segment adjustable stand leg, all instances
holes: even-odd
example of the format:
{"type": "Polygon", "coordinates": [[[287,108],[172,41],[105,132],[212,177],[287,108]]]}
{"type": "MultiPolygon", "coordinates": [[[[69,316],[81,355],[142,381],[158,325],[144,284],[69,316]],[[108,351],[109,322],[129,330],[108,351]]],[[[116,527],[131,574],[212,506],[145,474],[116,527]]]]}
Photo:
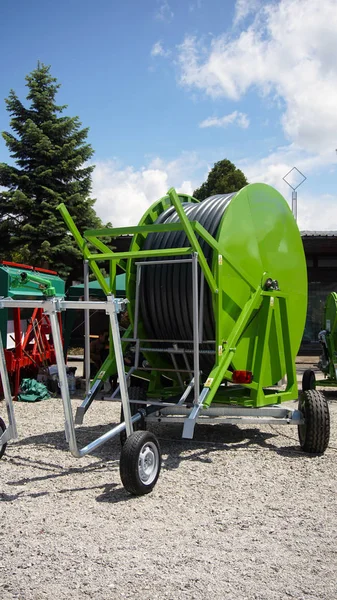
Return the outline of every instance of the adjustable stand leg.
{"type": "Polygon", "coordinates": [[[66,439],[69,445],[70,450],[74,456],[79,457],[82,455],[78,452],[73,416],[70,397],[65,363],[58,319],[56,305],[55,301],[52,301],[52,309],[48,311],[49,315],[57,364],[58,370],[58,374],[65,418],[65,429],[66,439]]]}
{"type": "Polygon", "coordinates": [[[0,335],[0,370],[2,382],[2,385],[4,393],[9,424],[7,428],[4,433],[0,437],[0,443],[3,444],[7,443],[9,440],[18,438],[16,423],[13,404],[11,391],[6,363],[1,333],[0,335]]]}
{"type": "Polygon", "coordinates": [[[127,382],[124,365],[124,360],[117,316],[116,303],[113,295],[107,296],[108,306],[108,311],[113,339],[118,377],[125,423],[125,425],[127,436],[129,436],[133,433],[133,429],[128,392],[127,382]]]}

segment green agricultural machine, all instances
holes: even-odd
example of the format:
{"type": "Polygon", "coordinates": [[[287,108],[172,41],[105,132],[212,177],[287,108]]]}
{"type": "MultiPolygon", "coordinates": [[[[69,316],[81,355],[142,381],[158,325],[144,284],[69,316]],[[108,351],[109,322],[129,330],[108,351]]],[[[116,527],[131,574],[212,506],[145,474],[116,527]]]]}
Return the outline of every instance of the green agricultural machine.
{"type": "Polygon", "coordinates": [[[304,371],[302,379],[302,391],[315,390],[317,386],[328,387],[337,387],[337,293],[333,292],[328,295],[325,305],[324,314],[323,330],[319,333],[318,338],[322,348],[322,355],[317,366],[324,374],[324,379],[316,380],[314,371],[310,369],[304,371]]]}
{"type": "MultiPolygon", "coordinates": [[[[304,330],[307,302],[307,281],[305,257],[298,228],[286,201],[275,189],[263,184],[250,184],[236,193],[213,196],[201,202],[190,196],[176,193],[173,188],[146,211],[138,226],[87,231],[81,236],[64,205],[59,207],[64,219],[107,297],[107,302],[95,303],[95,309],[102,308],[109,314],[111,330],[109,355],[96,376],[89,392],[73,418],[62,362],[62,349],[58,341],[56,312],[73,307],[71,302],[46,302],[45,309],[50,316],[58,359],[68,443],[74,456],[82,456],[117,435],[121,435],[120,475],[125,488],[132,494],[141,495],[150,492],[158,480],[161,464],[161,454],[157,437],[145,427],[152,423],[181,423],[183,438],[192,439],[196,423],[234,423],[285,424],[298,426],[300,445],[305,452],[323,453],[328,446],[330,426],[328,405],[322,393],[309,389],[300,396],[299,407],[281,404],[298,399],[295,359],[304,330]],[[119,386],[111,398],[121,396],[121,423],[81,450],[76,447],[75,425],[80,424],[102,384],[113,374],[118,374],[119,386]],[[133,234],[132,242],[128,252],[113,252],[105,241],[123,234],[133,234]],[[116,299],[116,265],[126,272],[126,299],[116,299]],[[118,325],[118,312],[128,309],[130,325],[121,340],[118,325]],[[128,366],[124,365],[124,355],[131,344],[134,350],[134,363],[128,366]],[[102,276],[99,261],[110,262],[110,275],[108,281],[102,276]],[[286,376],[286,385],[279,385],[286,376]]],[[[91,308],[90,302],[77,302],[85,309],[91,308]]],[[[0,440],[7,441],[6,432],[0,440]]]]}

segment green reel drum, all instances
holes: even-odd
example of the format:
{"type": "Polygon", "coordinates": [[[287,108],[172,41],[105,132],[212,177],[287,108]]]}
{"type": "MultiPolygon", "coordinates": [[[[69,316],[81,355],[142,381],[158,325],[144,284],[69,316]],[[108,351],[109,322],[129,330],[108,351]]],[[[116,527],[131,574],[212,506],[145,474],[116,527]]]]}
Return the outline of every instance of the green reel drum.
{"type": "MultiPolygon", "coordinates": [[[[200,214],[204,223],[208,222],[212,213],[213,236],[217,243],[217,249],[212,248],[197,235],[218,286],[218,293],[211,292],[205,281],[204,308],[204,320],[208,318],[210,311],[215,332],[213,338],[225,345],[245,306],[256,290],[268,280],[272,281],[286,298],[290,355],[288,359],[294,362],[301,342],[305,323],[307,303],[307,277],[305,257],[301,238],[297,225],[287,202],[274,188],[264,184],[250,184],[236,193],[223,196],[214,196],[200,203],[190,196],[178,195],[188,219],[192,222],[200,214]]],[[[147,283],[151,288],[147,295],[151,302],[151,322],[140,310],[139,337],[163,339],[163,330],[168,339],[184,339],[187,331],[191,337],[191,287],[186,268],[173,280],[168,266],[145,267],[145,271],[156,270],[154,275],[148,276],[147,283]],[[184,310],[171,312],[168,319],[165,311],[172,303],[184,310]],[[174,319],[180,321],[178,331],[173,323],[174,319]],[[166,318],[166,324],[163,329],[162,323],[166,318]]],[[[230,369],[254,372],[259,356],[259,341],[266,327],[266,312],[263,306],[254,311],[237,343],[230,369]]],[[[263,367],[260,374],[260,385],[266,387],[276,384],[286,374],[286,364],[280,320],[275,311],[271,318],[268,342],[264,350],[263,367]]],[[[188,246],[189,242],[185,234],[163,232],[147,234],[135,233],[129,251],[157,248],[167,249],[176,245],[188,246]]],[[[168,195],[151,206],[140,221],[140,225],[180,221],[168,195]]],[[[136,268],[134,260],[129,260],[127,267],[127,296],[130,302],[130,318],[133,323],[136,293],[136,268]]],[[[151,352],[147,357],[151,364],[173,366],[165,354],[154,356],[151,352]]],[[[171,269],[183,269],[180,265],[174,265],[171,269]]],[[[208,373],[204,369],[203,378],[207,379],[208,373]]]]}

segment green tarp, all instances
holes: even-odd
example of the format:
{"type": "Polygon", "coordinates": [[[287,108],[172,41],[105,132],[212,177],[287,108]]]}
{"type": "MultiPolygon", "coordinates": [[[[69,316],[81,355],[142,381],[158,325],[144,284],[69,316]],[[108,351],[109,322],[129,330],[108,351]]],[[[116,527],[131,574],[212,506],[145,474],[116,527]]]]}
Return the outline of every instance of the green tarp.
{"type": "Polygon", "coordinates": [[[44,384],[33,379],[23,379],[20,385],[20,393],[18,396],[18,400],[24,402],[34,402],[39,401],[50,398],[50,393],[44,384]]]}
{"type": "MultiPolygon", "coordinates": [[[[84,284],[79,284],[70,287],[67,292],[67,296],[69,300],[76,300],[84,295],[84,284]]],[[[92,297],[105,298],[105,294],[97,281],[96,280],[89,283],[89,295],[92,297]]],[[[117,297],[125,297],[125,273],[116,276],[116,293],[117,297]]],[[[106,278],[106,282],[109,283],[109,278],[106,278]]]]}

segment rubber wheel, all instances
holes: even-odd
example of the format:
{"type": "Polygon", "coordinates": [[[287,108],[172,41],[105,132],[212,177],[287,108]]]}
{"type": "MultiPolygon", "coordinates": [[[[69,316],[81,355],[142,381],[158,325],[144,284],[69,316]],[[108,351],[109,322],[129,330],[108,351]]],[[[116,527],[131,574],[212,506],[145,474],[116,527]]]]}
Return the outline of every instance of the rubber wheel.
{"type": "Polygon", "coordinates": [[[161,453],[159,443],[155,435],[150,432],[144,431],[134,431],[126,440],[122,448],[120,459],[120,476],[125,489],[132,494],[137,496],[146,494],[152,491],[158,479],[161,467],[161,453]]]}
{"type": "Polygon", "coordinates": [[[315,390],[316,385],[316,381],[314,372],[312,370],[308,369],[303,373],[302,382],[302,390],[303,392],[309,390],[315,390]]]}
{"type": "Polygon", "coordinates": [[[328,446],[330,434],[330,419],[328,403],[322,392],[314,390],[305,390],[299,398],[299,409],[303,414],[305,419],[305,423],[298,426],[298,430],[300,445],[305,452],[319,454],[324,453],[328,446]]]}
{"type": "MultiPolygon", "coordinates": [[[[139,386],[131,386],[129,389],[129,399],[136,400],[141,400],[146,401],[147,396],[145,389],[139,386]]],[[[142,430],[146,430],[146,424],[144,418],[133,425],[134,431],[142,430]]],[[[131,416],[133,416],[138,412],[139,408],[145,408],[143,404],[130,403],[131,416]]],[[[120,433],[120,442],[122,446],[123,446],[127,438],[125,430],[120,433]]],[[[120,422],[124,422],[124,415],[123,408],[121,405],[120,422]]]]}
{"type": "MultiPolygon", "coordinates": [[[[6,429],[6,425],[2,418],[0,416],[0,436],[4,433],[6,429]]],[[[7,443],[3,444],[0,444],[0,460],[4,454],[6,449],[7,443]]]]}

